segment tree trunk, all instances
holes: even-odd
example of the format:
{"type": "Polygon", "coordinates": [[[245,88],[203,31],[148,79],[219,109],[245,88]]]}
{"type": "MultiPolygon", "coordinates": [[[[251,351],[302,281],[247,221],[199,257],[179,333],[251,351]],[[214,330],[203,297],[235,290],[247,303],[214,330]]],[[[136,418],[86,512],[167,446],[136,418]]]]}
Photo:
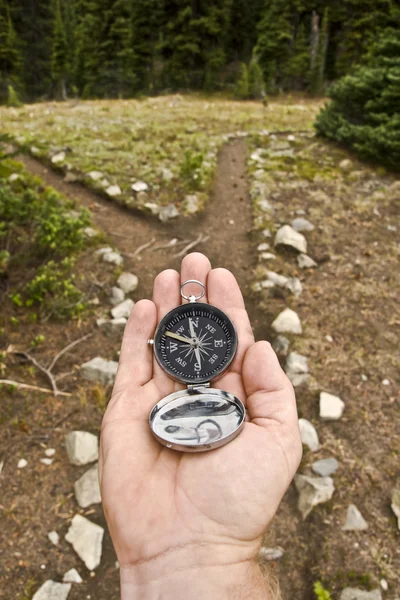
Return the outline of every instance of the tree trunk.
{"type": "Polygon", "coordinates": [[[312,15],[311,27],[310,48],[310,69],[313,73],[315,66],[317,57],[319,42],[319,26],[320,18],[314,9],[312,15]]]}

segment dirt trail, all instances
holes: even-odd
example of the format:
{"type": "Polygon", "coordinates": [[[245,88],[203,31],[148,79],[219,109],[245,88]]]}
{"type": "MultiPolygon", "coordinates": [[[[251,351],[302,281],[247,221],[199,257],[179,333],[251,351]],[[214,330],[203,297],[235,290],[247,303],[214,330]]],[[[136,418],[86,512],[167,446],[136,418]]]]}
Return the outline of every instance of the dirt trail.
{"type": "Polygon", "coordinates": [[[202,233],[210,237],[207,241],[196,246],[195,250],[201,251],[208,255],[214,267],[222,266],[231,270],[237,278],[243,292],[256,334],[263,335],[261,314],[250,294],[250,286],[252,279],[252,271],[257,261],[257,253],[247,237],[252,225],[252,213],[247,191],[246,170],[247,147],[245,141],[238,140],[224,146],[220,152],[216,176],[209,203],[205,212],[199,216],[171,221],[164,224],[153,218],[134,214],[123,208],[98,196],[81,185],[66,183],[62,177],[33,158],[24,155],[19,157],[29,171],[43,178],[46,183],[68,197],[91,210],[93,223],[105,232],[110,242],[118,248],[125,258],[125,268],[138,275],[140,283],[138,293],[145,297],[151,297],[153,280],[157,273],[166,268],[179,269],[181,259],[174,256],[183,246],[156,251],[151,248],[144,250],[137,259],[129,257],[138,247],[156,237],[155,246],[166,244],[175,237],[181,240],[193,241],[202,233]]]}

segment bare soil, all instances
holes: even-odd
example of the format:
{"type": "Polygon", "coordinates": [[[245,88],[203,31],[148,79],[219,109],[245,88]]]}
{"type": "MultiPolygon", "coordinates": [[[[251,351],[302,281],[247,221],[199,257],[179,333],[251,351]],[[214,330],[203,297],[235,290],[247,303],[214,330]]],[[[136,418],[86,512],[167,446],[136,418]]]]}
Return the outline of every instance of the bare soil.
{"type": "MultiPolygon", "coordinates": [[[[91,210],[93,223],[105,232],[109,243],[116,246],[125,257],[124,269],[138,274],[140,284],[132,298],[151,297],[153,277],[163,268],[179,268],[181,258],[173,256],[182,246],[159,251],[148,248],[135,258],[128,256],[155,236],[155,247],[175,238],[191,241],[203,232],[211,237],[195,249],[207,253],[213,265],[231,268],[241,285],[257,339],[271,339],[270,325],[274,317],[288,304],[300,314],[305,334],[291,346],[309,357],[313,378],[310,385],[297,391],[299,414],[316,423],[322,446],[318,453],[305,452],[301,469],[305,473],[312,461],[334,455],[341,464],[334,478],[336,490],[331,502],[316,508],[305,523],[297,509],[297,493],[290,487],[264,543],[285,548],[284,558],[270,567],[279,575],[284,600],[313,600],[312,583],[321,579],[337,600],[343,587],[377,588],[382,577],[390,584],[385,600],[398,600],[400,577],[400,535],[390,505],[390,495],[399,474],[399,374],[398,345],[400,322],[398,303],[400,288],[395,242],[396,233],[386,228],[398,218],[398,203],[382,200],[379,219],[374,212],[375,204],[355,211],[350,188],[338,194],[333,184],[316,184],[300,198],[284,190],[275,201],[275,221],[289,223],[301,207],[317,228],[307,236],[310,255],[317,258],[320,266],[313,271],[299,272],[293,255],[281,255],[271,269],[301,277],[305,289],[297,300],[283,295],[252,294],[251,285],[260,267],[256,248],[262,236],[253,230],[253,215],[246,182],[247,142],[237,140],[222,147],[212,196],[204,215],[162,224],[151,218],[133,215],[78,185],[65,183],[59,176],[31,158],[21,157],[26,167],[61,192],[91,210]],[[347,403],[343,420],[323,423],[318,418],[318,394],[321,389],[337,394],[347,403]],[[366,532],[341,532],[346,510],[349,503],[355,503],[370,525],[366,532]],[[323,186],[329,202],[309,193],[323,186]]],[[[105,536],[101,566],[90,575],[64,538],[72,516],[78,511],[72,484],[87,469],[69,465],[63,445],[64,435],[75,428],[98,433],[108,391],[81,383],[78,366],[97,355],[116,360],[120,339],[107,335],[95,326],[95,319],[108,311],[107,292],[115,280],[115,270],[93,258],[93,250],[86,251],[79,264],[79,272],[92,282],[91,290],[101,301],[81,322],[35,324],[24,322],[20,329],[8,326],[11,308],[7,307],[2,318],[7,325],[3,347],[25,348],[39,332],[46,336],[46,343],[34,351],[36,359],[45,364],[68,342],[90,331],[94,335],[60,359],[55,374],[66,374],[59,382],[60,388],[74,394],[65,399],[36,393],[2,391],[0,411],[0,449],[5,462],[1,476],[0,599],[28,600],[43,581],[50,578],[60,581],[67,570],[76,566],[84,579],[83,585],[73,586],[69,599],[119,600],[118,570],[109,534],[105,536]],[[46,447],[56,448],[55,460],[49,467],[40,463],[46,447]],[[61,543],[55,548],[46,537],[50,530],[58,531],[61,543]],[[23,471],[15,468],[21,456],[30,463],[23,471]]],[[[15,380],[47,386],[47,379],[13,357],[10,370],[15,380]]],[[[100,505],[79,512],[106,528],[100,505]]],[[[370,175],[378,189],[379,177],[370,175]]]]}

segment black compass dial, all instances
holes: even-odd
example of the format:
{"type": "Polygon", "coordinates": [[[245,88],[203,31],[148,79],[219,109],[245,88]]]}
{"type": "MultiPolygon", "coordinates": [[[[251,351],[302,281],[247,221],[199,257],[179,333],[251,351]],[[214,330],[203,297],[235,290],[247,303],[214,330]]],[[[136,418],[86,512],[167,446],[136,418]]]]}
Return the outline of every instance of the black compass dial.
{"type": "Polygon", "coordinates": [[[228,368],[235,355],[237,346],[237,336],[233,323],[222,311],[211,305],[203,303],[190,303],[178,307],[164,317],[157,328],[154,341],[154,349],[157,360],[163,369],[172,377],[182,382],[195,384],[207,382],[217,377],[228,368]]]}

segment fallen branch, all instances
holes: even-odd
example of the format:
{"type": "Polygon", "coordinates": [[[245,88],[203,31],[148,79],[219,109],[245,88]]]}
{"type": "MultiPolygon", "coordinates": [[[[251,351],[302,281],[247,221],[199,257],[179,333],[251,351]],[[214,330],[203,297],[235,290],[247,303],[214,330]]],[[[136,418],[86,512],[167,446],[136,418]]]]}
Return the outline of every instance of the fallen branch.
{"type": "MultiPolygon", "coordinates": [[[[6,379],[0,379],[0,384],[10,385],[16,387],[20,389],[28,389],[42,392],[46,393],[50,393],[55,395],[53,389],[45,388],[40,387],[6,379]]],[[[70,397],[73,394],[59,391],[58,390],[57,395],[70,397]]]]}
{"type": "Polygon", "coordinates": [[[188,251],[192,249],[197,245],[202,242],[208,241],[209,237],[210,236],[207,236],[202,233],[196,239],[185,246],[180,252],[175,254],[174,257],[179,257],[185,255],[188,251]]]}
{"type": "Polygon", "coordinates": [[[39,363],[38,363],[36,359],[27,352],[19,351],[14,351],[13,354],[19,355],[24,357],[30,361],[41,371],[47,376],[50,382],[54,394],[56,397],[59,393],[55,379],[51,371],[39,363]]]}
{"type": "Polygon", "coordinates": [[[156,239],[157,238],[152,238],[150,241],[144,244],[143,244],[136,249],[134,253],[124,254],[127,256],[131,258],[134,258],[138,256],[141,252],[155,243],[156,239]]]}
{"type": "Polygon", "coordinates": [[[50,364],[47,368],[48,371],[52,371],[56,363],[62,355],[72,348],[73,347],[80,343],[84,341],[93,335],[93,333],[88,333],[82,337],[70,343],[66,346],[55,356],[50,364]]]}

